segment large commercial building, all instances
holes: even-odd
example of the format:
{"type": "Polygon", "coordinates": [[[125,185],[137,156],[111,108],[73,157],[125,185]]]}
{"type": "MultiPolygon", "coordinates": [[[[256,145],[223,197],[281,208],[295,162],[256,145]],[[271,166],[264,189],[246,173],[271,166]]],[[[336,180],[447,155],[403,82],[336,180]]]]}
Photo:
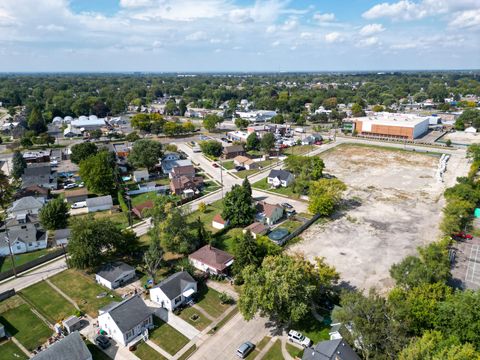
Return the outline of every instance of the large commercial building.
{"type": "Polygon", "coordinates": [[[421,136],[427,132],[429,127],[429,117],[423,117],[413,114],[406,114],[388,113],[382,112],[371,116],[361,117],[352,119],[354,123],[354,130],[360,135],[366,135],[386,137],[406,139],[412,140],[421,136]]]}

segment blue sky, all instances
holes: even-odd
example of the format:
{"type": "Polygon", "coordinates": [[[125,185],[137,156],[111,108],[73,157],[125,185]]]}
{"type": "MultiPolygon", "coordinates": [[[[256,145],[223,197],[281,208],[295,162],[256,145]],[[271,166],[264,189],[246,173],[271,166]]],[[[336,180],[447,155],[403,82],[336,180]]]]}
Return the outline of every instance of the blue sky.
{"type": "Polygon", "coordinates": [[[451,69],[480,68],[480,0],[400,0],[396,1],[346,0],[289,1],[285,0],[29,0],[1,0],[0,5],[0,71],[310,71],[418,69],[451,69]]]}

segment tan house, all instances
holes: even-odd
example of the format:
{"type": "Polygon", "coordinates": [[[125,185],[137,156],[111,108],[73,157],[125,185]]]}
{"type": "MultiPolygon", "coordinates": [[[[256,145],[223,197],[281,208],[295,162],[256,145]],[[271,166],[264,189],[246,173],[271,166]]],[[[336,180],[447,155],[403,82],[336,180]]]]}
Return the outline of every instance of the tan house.
{"type": "Polygon", "coordinates": [[[193,253],[189,255],[189,260],[192,265],[196,268],[202,271],[207,273],[218,274],[224,274],[227,270],[234,262],[234,257],[229,253],[216,248],[209,245],[204,246],[193,253]]]}
{"type": "Polygon", "coordinates": [[[262,223],[258,222],[255,222],[243,229],[243,233],[245,233],[248,231],[250,231],[252,235],[256,240],[257,236],[262,236],[267,234],[269,230],[267,226],[262,223]]]}
{"type": "Polygon", "coordinates": [[[259,201],[256,206],[257,213],[256,218],[257,221],[270,226],[276,223],[282,218],[284,213],[284,209],[280,205],[276,204],[275,205],[267,203],[263,201],[259,201]]]}
{"type": "Polygon", "coordinates": [[[258,169],[259,167],[258,163],[251,159],[245,156],[236,156],[234,159],[234,164],[237,166],[243,166],[248,170],[258,169]]]}

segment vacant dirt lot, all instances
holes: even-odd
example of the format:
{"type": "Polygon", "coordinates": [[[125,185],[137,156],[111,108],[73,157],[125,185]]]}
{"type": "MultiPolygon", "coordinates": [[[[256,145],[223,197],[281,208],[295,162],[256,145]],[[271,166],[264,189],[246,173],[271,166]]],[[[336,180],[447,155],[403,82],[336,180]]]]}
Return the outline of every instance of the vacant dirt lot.
{"type": "Polygon", "coordinates": [[[469,145],[475,143],[480,143],[480,133],[466,133],[462,131],[455,131],[457,132],[448,133],[439,140],[443,141],[447,141],[448,139],[452,141],[452,143],[457,144],[462,144],[469,145]]]}
{"type": "Polygon", "coordinates": [[[303,241],[293,246],[291,250],[304,252],[308,257],[323,256],[341,273],[342,280],[353,286],[364,289],[374,287],[382,292],[394,285],[389,276],[389,269],[391,265],[400,261],[407,255],[415,253],[417,247],[438,239],[438,229],[443,203],[442,193],[446,184],[451,185],[456,177],[466,172],[466,163],[462,155],[452,157],[448,165],[444,184],[435,180],[435,172],[440,158],[432,155],[347,144],[343,144],[321,155],[325,162],[327,171],[345,182],[349,188],[345,196],[346,204],[334,220],[324,225],[314,225],[303,234],[303,241]]]}

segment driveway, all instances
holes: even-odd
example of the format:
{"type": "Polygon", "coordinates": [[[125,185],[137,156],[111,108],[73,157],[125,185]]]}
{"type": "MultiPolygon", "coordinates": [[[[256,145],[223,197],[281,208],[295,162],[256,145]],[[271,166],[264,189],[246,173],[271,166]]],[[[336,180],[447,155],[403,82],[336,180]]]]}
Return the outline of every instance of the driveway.
{"type": "Polygon", "coordinates": [[[214,335],[207,338],[205,342],[198,345],[198,350],[188,359],[195,360],[216,360],[237,359],[235,352],[239,345],[246,341],[250,341],[255,344],[261,340],[267,335],[271,336],[270,331],[266,326],[267,320],[264,318],[257,317],[248,322],[244,320],[242,314],[237,314],[223,327],[214,335]]]}

